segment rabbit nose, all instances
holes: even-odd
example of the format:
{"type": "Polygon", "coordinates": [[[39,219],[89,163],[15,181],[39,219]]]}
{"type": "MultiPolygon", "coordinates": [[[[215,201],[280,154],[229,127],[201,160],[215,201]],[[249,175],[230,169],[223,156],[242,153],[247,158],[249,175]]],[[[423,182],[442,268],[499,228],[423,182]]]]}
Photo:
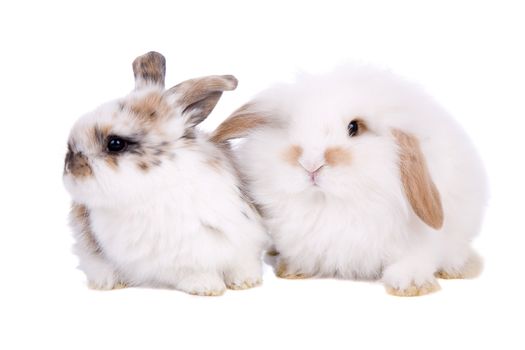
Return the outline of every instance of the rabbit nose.
{"type": "Polygon", "coordinates": [[[302,163],[304,162],[299,161],[299,163],[304,170],[309,173],[312,174],[318,173],[325,165],[324,163],[322,164],[314,164],[306,165],[302,163]]]}

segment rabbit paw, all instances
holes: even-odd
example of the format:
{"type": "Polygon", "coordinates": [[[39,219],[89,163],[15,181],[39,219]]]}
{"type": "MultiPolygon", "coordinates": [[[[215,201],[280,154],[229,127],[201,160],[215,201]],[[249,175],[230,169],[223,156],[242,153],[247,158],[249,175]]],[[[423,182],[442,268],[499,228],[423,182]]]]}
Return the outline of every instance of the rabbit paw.
{"type": "Polygon", "coordinates": [[[129,286],[125,283],[121,281],[107,280],[103,281],[89,281],[87,286],[91,289],[96,290],[109,290],[122,289],[127,287],[129,286]]]}
{"type": "Polygon", "coordinates": [[[388,293],[395,296],[407,297],[420,296],[432,293],[440,290],[440,287],[436,280],[432,282],[426,282],[420,285],[413,283],[407,287],[403,288],[397,288],[387,285],[385,286],[388,293]]]}
{"type": "Polygon", "coordinates": [[[305,279],[309,277],[305,274],[295,271],[293,272],[289,270],[287,264],[283,262],[279,262],[276,269],[276,274],[279,278],[288,279],[305,279]]]}
{"type": "Polygon", "coordinates": [[[199,273],[191,275],[181,280],[176,286],[177,289],[183,291],[192,295],[205,296],[219,296],[225,293],[225,285],[223,280],[216,274],[199,273]]]}
{"type": "Polygon", "coordinates": [[[242,290],[246,289],[253,288],[260,285],[262,281],[259,277],[254,279],[239,280],[227,282],[226,285],[228,289],[237,290],[242,290]]]}
{"type": "Polygon", "coordinates": [[[124,282],[119,280],[118,276],[112,268],[103,264],[99,264],[91,267],[86,273],[88,280],[88,288],[96,290],[109,290],[125,288],[127,286],[124,282]]]}
{"type": "Polygon", "coordinates": [[[388,293],[397,296],[419,296],[428,294],[439,290],[441,288],[433,274],[434,270],[430,264],[426,264],[422,261],[417,262],[409,260],[406,260],[387,267],[383,273],[382,279],[388,293]]]}
{"type": "Polygon", "coordinates": [[[435,273],[435,277],[443,279],[466,279],[478,277],[481,272],[483,268],[483,262],[481,257],[473,252],[466,262],[458,267],[451,265],[442,268],[435,273]]]}

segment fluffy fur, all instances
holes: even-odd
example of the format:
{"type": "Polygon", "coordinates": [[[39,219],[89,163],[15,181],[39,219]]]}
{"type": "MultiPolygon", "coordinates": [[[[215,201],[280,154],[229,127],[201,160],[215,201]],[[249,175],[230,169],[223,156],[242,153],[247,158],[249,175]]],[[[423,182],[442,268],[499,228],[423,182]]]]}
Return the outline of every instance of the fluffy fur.
{"type": "Polygon", "coordinates": [[[81,118],[72,129],[64,172],[64,183],[74,201],[71,221],[76,240],[75,249],[90,286],[97,289],[112,289],[123,285],[168,287],[198,295],[219,295],[227,288],[240,289],[255,286],[261,282],[261,254],[265,246],[267,237],[257,212],[244,195],[240,181],[230,159],[229,150],[208,140],[208,136],[194,128],[214,107],[223,91],[235,89],[236,81],[232,76],[215,76],[191,80],[164,91],[164,58],[155,52],[137,58],[133,64],[137,88],[124,98],[107,103],[81,118]],[[130,141],[123,152],[117,153],[108,151],[108,141],[116,135],[130,141]]]}
{"type": "Polygon", "coordinates": [[[250,193],[259,207],[279,255],[278,275],[285,277],[333,277],[359,279],[381,279],[391,294],[410,296],[423,294],[439,289],[435,276],[472,277],[480,272],[481,262],[469,245],[479,231],[487,199],[485,172],[476,152],[466,134],[450,115],[419,87],[388,72],[373,67],[356,65],[344,67],[324,76],[302,75],[295,83],[278,85],[265,91],[235,113],[220,126],[212,137],[219,142],[246,136],[246,140],[239,145],[237,152],[242,173],[248,183],[250,193]],[[359,132],[351,138],[348,127],[353,119],[359,127],[359,132]]]}

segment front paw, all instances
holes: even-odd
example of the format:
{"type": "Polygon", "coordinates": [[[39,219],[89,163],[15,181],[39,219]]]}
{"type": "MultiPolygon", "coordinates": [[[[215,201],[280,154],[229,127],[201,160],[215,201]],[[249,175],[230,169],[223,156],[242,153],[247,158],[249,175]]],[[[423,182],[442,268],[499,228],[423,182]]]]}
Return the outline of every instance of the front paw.
{"type": "Polygon", "coordinates": [[[177,289],[192,295],[205,296],[219,296],[224,294],[226,288],[223,280],[218,275],[212,274],[199,273],[197,274],[191,275],[181,280],[176,286],[177,289]]]}
{"type": "Polygon", "coordinates": [[[242,290],[252,288],[257,286],[262,283],[262,267],[258,258],[253,260],[247,260],[240,262],[229,270],[225,271],[225,282],[228,289],[237,290],[242,290]]]}
{"type": "Polygon", "coordinates": [[[117,281],[114,277],[110,279],[94,281],[92,280],[88,281],[88,287],[91,289],[96,290],[100,290],[104,291],[109,290],[122,289],[128,287],[126,283],[121,281],[117,281]]]}
{"type": "Polygon", "coordinates": [[[426,295],[440,290],[440,287],[430,268],[425,268],[424,264],[411,264],[407,262],[405,263],[400,263],[387,267],[383,273],[382,281],[384,284],[387,292],[391,295],[409,297],[426,295]]]}
{"type": "Polygon", "coordinates": [[[297,271],[293,271],[289,269],[288,265],[286,263],[282,261],[278,263],[275,273],[276,273],[277,277],[285,279],[305,279],[309,277],[305,274],[301,272],[297,271]]]}
{"type": "Polygon", "coordinates": [[[406,287],[394,287],[385,283],[386,292],[390,294],[395,296],[406,297],[420,296],[432,293],[440,290],[439,284],[435,280],[431,282],[426,282],[422,284],[417,284],[413,283],[406,287]]]}
{"type": "Polygon", "coordinates": [[[262,279],[260,278],[246,278],[248,279],[244,279],[229,281],[226,285],[228,289],[237,290],[241,290],[253,288],[262,284],[262,279]]]}

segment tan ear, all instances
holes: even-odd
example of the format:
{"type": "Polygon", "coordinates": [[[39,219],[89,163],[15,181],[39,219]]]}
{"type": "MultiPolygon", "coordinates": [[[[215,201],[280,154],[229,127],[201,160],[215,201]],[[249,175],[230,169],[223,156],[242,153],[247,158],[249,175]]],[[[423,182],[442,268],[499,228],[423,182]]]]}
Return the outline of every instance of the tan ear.
{"type": "Polygon", "coordinates": [[[247,103],[232,113],[233,114],[220,124],[212,134],[210,140],[216,143],[221,143],[233,139],[245,137],[253,129],[265,125],[269,123],[269,119],[263,112],[256,110],[254,103],[247,103]]]}
{"type": "Polygon", "coordinates": [[[176,96],[176,103],[181,107],[183,115],[187,115],[190,126],[195,126],[204,120],[212,111],[221,97],[223,91],[229,91],[234,90],[237,86],[237,79],[231,75],[214,75],[185,81],[169,89],[165,94],[176,96]]]}
{"type": "Polygon", "coordinates": [[[135,78],[135,89],[139,89],[145,86],[153,84],[154,85],[158,85],[164,87],[166,68],[165,58],[162,54],[152,51],[138,57],[133,61],[132,65],[135,78]]]}
{"type": "Polygon", "coordinates": [[[440,195],[435,185],[432,180],[423,154],[421,151],[418,140],[413,136],[396,129],[393,129],[392,133],[399,147],[400,167],[400,172],[404,190],[413,210],[421,220],[434,229],[439,229],[443,226],[444,216],[440,195]]]}

